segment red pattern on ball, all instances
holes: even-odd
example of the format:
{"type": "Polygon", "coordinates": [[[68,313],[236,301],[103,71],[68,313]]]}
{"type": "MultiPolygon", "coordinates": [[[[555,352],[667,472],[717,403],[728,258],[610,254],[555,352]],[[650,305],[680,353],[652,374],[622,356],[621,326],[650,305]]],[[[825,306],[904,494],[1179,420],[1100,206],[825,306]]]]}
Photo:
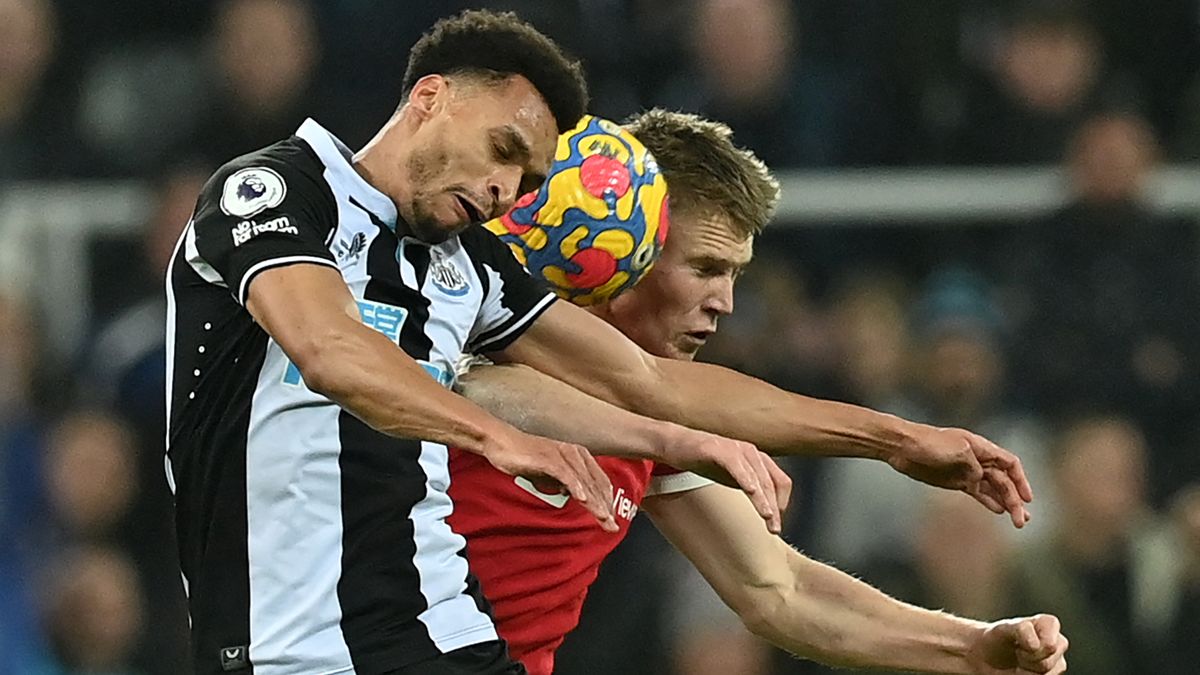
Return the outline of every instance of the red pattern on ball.
{"type": "Polygon", "coordinates": [[[537,223],[524,224],[518,223],[513,220],[512,215],[518,208],[522,208],[527,206],[535,201],[538,195],[538,191],[534,190],[519,197],[514,204],[512,208],[501,217],[501,222],[509,232],[518,235],[524,234],[533,228],[537,223]]]}
{"type": "Polygon", "coordinates": [[[577,288],[595,288],[601,286],[610,279],[616,271],[618,266],[617,260],[607,251],[597,248],[588,248],[579,251],[569,259],[582,270],[577,273],[567,273],[567,278],[572,285],[577,288]]]}
{"type": "Polygon", "coordinates": [[[595,197],[603,198],[608,191],[613,191],[618,198],[624,195],[630,189],[631,179],[628,168],[621,162],[615,159],[601,155],[592,155],[584,160],[580,168],[581,180],[586,190],[595,197]]]}

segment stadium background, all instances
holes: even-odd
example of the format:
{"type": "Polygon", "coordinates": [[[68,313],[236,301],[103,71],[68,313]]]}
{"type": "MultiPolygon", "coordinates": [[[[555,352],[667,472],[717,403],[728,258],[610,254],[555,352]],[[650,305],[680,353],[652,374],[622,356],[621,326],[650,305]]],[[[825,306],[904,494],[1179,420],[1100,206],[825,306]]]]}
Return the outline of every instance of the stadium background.
{"type": "MultiPolygon", "coordinates": [[[[651,104],[690,110],[723,120],[785,180],[784,204],[707,356],[792,389],[981,431],[1022,455],[1037,493],[1032,527],[1017,534],[962,496],[930,492],[877,465],[852,461],[792,462],[800,493],[786,528],[793,543],[913,602],[987,619],[1036,610],[1058,612],[1072,641],[1072,673],[1196,673],[1200,663],[1200,264],[1196,224],[1200,206],[1200,5],[1197,0],[1104,0],[1027,3],[974,0],[531,0],[472,4],[516,9],[585,60],[596,113],[616,119],[651,104]]],[[[286,136],[309,114],[357,147],[395,107],[407,48],[435,19],[461,8],[457,2],[341,0],[0,0],[0,673],[181,673],[185,625],[162,471],[162,269],[204,177],[223,160],[286,136]]],[[[781,656],[745,634],[644,521],[606,566],[580,628],[561,653],[561,673],[810,673],[824,670],[781,656]]]]}

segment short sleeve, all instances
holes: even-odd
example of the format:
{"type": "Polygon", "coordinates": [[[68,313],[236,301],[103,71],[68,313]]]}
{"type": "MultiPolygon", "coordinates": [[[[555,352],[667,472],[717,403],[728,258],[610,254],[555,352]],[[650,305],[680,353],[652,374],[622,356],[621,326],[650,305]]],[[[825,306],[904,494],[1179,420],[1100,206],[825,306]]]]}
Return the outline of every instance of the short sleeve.
{"type": "Polygon", "coordinates": [[[506,246],[495,235],[481,227],[472,227],[459,236],[482,281],[485,293],[480,311],[472,328],[466,349],[473,353],[501,351],[516,339],[555,301],[556,296],[528,274],[506,246]]]}
{"type": "Polygon", "coordinates": [[[299,263],[323,264],[336,268],[336,263],[328,247],[328,238],[337,224],[336,202],[323,176],[323,166],[303,141],[293,138],[231,162],[220,169],[205,185],[185,239],[187,261],[200,276],[210,283],[228,288],[239,304],[245,304],[250,283],[256,274],[273,267],[299,263]]]}
{"type": "Polygon", "coordinates": [[[655,464],[652,471],[651,480],[644,496],[652,496],[689,491],[714,484],[711,480],[694,473],[680,470],[665,464],[655,464]]]}

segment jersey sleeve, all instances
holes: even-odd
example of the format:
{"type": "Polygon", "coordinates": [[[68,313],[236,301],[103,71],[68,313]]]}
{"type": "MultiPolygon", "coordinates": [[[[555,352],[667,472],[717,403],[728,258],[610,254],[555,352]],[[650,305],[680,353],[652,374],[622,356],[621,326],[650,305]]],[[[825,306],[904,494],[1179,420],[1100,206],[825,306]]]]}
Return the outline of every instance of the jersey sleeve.
{"type": "Polygon", "coordinates": [[[695,473],[680,470],[665,464],[655,464],[652,473],[650,482],[645,493],[646,497],[687,491],[714,484],[714,482],[695,473]]]}
{"type": "Polygon", "coordinates": [[[299,147],[287,147],[286,142],[233,161],[220,169],[204,186],[191,224],[185,234],[186,260],[206,282],[228,288],[239,304],[245,304],[250,283],[257,274],[269,268],[298,263],[312,263],[338,267],[327,245],[337,221],[336,204],[316,158],[299,147]]]}
{"type": "Polygon", "coordinates": [[[516,340],[557,298],[525,270],[508,249],[495,235],[481,227],[472,227],[460,237],[471,256],[484,287],[484,297],[480,311],[472,328],[466,347],[472,353],[493,352],[502,350],[516,340]]]}

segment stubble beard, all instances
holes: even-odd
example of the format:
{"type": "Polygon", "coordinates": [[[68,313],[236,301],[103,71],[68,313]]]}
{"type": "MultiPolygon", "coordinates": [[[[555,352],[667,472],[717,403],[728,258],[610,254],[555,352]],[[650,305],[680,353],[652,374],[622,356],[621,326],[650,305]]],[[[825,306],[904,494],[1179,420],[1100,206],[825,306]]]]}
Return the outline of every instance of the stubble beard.
{"type": "Polygon", "coordinates": [[[438,178],[444,173],[448,160],[445,151],[431,150],[414,152],[407,162],[410,182],[414,187],[411,205],[412,215],[408,224],[412,235],[423,242],[432,245],[440,244],[461,232],[463,228],[448,230],[439,223],[432,210],[433,197],[437,194],[435,186],[438,178]]]}

